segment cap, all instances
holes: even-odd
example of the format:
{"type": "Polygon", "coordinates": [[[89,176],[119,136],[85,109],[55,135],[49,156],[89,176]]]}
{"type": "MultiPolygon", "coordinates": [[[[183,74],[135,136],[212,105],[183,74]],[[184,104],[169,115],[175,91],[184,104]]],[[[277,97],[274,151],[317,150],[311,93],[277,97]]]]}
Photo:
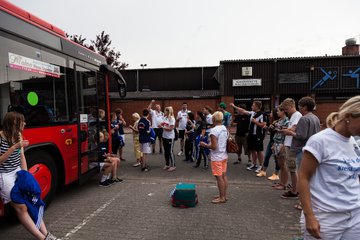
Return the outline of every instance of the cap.
{"type": "Polygon", "coordinates": [[[220,108],[226,109],[226,104],[223,102],[222,101],[219,105],[220,108]]]}

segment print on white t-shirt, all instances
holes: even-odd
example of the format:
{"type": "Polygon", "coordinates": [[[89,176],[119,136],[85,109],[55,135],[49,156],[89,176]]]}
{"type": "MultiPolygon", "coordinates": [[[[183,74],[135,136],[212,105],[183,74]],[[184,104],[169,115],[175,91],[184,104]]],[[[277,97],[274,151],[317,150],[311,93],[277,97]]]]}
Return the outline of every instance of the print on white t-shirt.
{"type": "Polygon", "coordinates": [[[355,210],[360,208],[360,186],[359,182],[360,172],[360,157],[358,153],[360,148],[356,143],[353,137],[347,138],[341,135],[330,128],[328,128],[310,137],[303,151],[308,151],[315,157],[319,164],[315,172],[310,181],[310,189],[312,206],[326,212],[343,212],[355,210]]]}
{"type": "Polygon", "coordinates": [[[184,110],[186,111],[180,110],[177,115],[177,119],[179,119],[178,129],[180,130],[184,130],[186,129],[186,125],[188,120],[188,113],[192,111],[188,110],[184,110]]]}
{"type": "Polygon", "coordinates": [[[164,114],[164,113],[160,111],[161,112],[159,112],[155,110],[150,109],[150,113],[152,121],[151,120],[152,124],[152,128],[159,128],[159,125],[163,122],[164,114]]]}

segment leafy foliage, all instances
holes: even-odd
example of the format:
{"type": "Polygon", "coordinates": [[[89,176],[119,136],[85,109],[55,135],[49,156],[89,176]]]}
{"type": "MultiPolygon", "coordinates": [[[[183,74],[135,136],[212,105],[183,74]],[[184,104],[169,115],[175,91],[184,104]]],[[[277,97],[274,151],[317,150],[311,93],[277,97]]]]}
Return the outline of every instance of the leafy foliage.
{"type": "Polygon", "coordinates": [[[96,40],[95,41],[91,40],[91,44],[86,44],[86,38],[83,38],[82,35],[68,35],[67,33],[67,36],[70,40],[91,50],[105,57],[106,59],[107,64],[113,67],[118,70],[120,70],[124,69],[128,67],[128,64],[124,62],[120,62],[120,58],[121,54],[120,52],[115,50],[115,48],[111,48],[111,45],[112,41],[110,40],[110,36],[103,31],[102,30],[101,34],[96,36],[96,40]]]}

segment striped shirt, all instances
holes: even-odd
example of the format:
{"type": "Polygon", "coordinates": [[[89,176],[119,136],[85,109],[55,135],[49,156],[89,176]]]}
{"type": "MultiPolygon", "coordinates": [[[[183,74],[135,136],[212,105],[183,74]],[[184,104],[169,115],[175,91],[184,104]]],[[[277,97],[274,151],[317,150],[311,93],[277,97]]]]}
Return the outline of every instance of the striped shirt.
{"type": "MultiPolygon", "coordinates": [[[[6,161],[1,164],[0,165],[0,173],[7,173],[11,172],[15,170],[21,165],[20,154],[20,149],[18,149],[13,152],[6,161]]],[[[3,155],[10,147],[8,142],[7,141],[7,140],[0,136],[0,155],[3,155]]]]}

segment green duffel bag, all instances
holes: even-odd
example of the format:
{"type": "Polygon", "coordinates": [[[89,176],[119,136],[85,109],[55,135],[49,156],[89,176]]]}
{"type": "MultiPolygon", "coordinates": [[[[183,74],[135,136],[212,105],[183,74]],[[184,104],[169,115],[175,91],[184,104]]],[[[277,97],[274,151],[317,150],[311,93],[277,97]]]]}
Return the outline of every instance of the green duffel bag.
{"type": "Polygon", "coordinates": [[[198,198],[196,192],[196,188],[195,184],[185,183],[178,183],[173,191],[172,190],[171,196],[172,206],[174,207],[185,208],[194,207],[196,206],[198,202],[198,198]]]}

